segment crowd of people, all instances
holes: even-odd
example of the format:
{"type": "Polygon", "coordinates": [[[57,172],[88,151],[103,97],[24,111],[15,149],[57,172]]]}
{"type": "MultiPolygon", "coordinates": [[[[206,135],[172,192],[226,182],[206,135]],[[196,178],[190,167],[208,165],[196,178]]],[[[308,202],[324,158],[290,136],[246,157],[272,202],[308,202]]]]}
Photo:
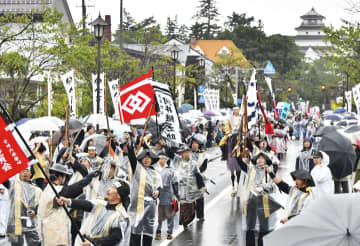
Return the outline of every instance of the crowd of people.
{"type": "MultiPolygon", "coordinates": [[[[234,107],[232,113],[225,122],[195,127],[192,133],[183,137],[184,144],[175,146],[162,136],[143,133],[132,126],[120,136],[114,137],[104,129],[101,133],[96,131],[96,126],[89,125],[78,133],[67,136],[64,128],[53,152],[48,138],[39,136],[38,132],[32,134],[29,141],[38,163],[22,171],[15,177],[0,185],[0,240],[7,240],[12,246],[35,245],[55,246],[64,245],[118,245],[145,246],[152,245],[154,239],[161,240],[163,227],[166,223],[166,239],[172,240],[175,224],[175,215],[179,212],[179,223],[186,230],[195,217],[200,221],[205,221],[204,209],[207,179],[205,175],[210,161],[206,149],[218,146],[222,149],[222,157],[230,174],[232,189],[231,196],[241,196],[244,228],[246,232],[246,245],[262,245],[262,238],[275,229],[279,221],[284,224],[289,220],[298,215],[313,199],[336,192],[350,192],[349,176],[342,180],[334,179],[328,165],[330,156],[314,147],[319,140],[314,135],[316,128],[320,126],[320,120],[299,114],[295,116],[289,115],[287,122],[277,121],[272,122],[273,134],[265,134],[264,119],[259,118],[256,125],[245,131],[244,120],[238,107],[234,107]],[[295,168],[290,174],[296,185],[289,185],[277,175],[287,151],[287,143],[293,139],[302,139],[303,143],[299,148],[299,153],[296,159],[295,168]],[[288,204],[284,207],[277,200],[277,195],[280,191],[288,195],[288,204]],[[99,135],[106,137],[106,143],[99,148],[99,135]],[[284,218],[278,218],[277,209],[284,208],[284,218]],[[245,181],[240,183],[243,174],[245,181]]],[[[358,147],[354,143],[353,148],[359,153],[358,147]]],[[[354,172],[357,167],[354,162],[354,172]]]]}

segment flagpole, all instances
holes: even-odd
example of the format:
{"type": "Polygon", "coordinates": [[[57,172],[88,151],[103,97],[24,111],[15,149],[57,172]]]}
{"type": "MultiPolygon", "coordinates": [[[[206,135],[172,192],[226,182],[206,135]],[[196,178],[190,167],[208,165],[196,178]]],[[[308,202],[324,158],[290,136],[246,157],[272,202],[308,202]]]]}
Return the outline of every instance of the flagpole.
{"type": "MultiPolygon", "coordinates": [[[[7,111],[0,102],[0,106],[2,110],[5,114],[8,119],[14,124],[14,128],[17,133],[21,139],[31,156],[34,160],[38,160],[37,159],[35,155],[29,146],[20,132],[17,127],[15,123],[7,111]]],[[[71,216],[70,213],[65,206],[64,204],[62,207],[72,223],[75,227],[75,229],[79,235],[83,243],[84,241],[85,243],[85,239],[84,237],[81,233],[79,228],[71,216]]],[[[58,193],[48,177],[46,173],[38,161],[36,164],[39,168],[42,173],[48,182],[48,183],[55,194],[56,198],[60,198],[59,194],[58,193]]]]}
{"type": "Polygon", "coordinates": [[[143,141],[144,136],[149,122],[153,108],[153,107],[155,103],[156,102],[153,102],[149,111],[149,113],[145,124],[141,138],[140,137],[140,142],[137,148],[135,155],[137,155],[141,148],[143,141]]]}
{"type": "Polygon", "coordinates": [[[114,152],[111,145],[111,135],[108,116],[107,98],[107,91],[106,93],[107,87],[107,81],[106,72],[104,75],[104,103],[105,113],[107,125],[107,131],[108,129],[107,138],[107,142],[109,150],[109,154],[114,158],[115,153],[114,152]]]}

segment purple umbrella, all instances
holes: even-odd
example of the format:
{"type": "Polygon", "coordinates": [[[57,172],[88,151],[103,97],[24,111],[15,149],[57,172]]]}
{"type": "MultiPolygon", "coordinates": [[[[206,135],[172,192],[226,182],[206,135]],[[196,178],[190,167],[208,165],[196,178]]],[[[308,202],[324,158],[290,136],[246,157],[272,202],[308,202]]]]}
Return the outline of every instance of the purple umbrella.
{"type": "Polygon", "coordinates": [[[203,113],[204,115],[213,116],[215,115],[215,113],[209,110],[207,111],[206,111],[203,113]]]}

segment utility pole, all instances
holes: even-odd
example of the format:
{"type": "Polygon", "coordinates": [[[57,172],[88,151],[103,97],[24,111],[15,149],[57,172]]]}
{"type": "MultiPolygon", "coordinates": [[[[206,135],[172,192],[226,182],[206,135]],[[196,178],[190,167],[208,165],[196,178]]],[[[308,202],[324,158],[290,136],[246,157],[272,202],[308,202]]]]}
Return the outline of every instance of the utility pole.
{"type": "Polygon", "coordinates": [[[119,39],[120,47],[122,50],[123,46],[123,0],[120,0],[120,20],[119,35],[119,39]]]}
{"type": "Polygon", "coordinates": [[[96,7],[93,5],[86,5],[86,4],[85,0],[82,0],[82,2],[81,6],[77,6],[77,7],[81,7],[82,11],[82,18],[83,24],[82,22],[83,35],[85,35],[86,25],[87,12],[86,9],[88,7],[96,7]]]}

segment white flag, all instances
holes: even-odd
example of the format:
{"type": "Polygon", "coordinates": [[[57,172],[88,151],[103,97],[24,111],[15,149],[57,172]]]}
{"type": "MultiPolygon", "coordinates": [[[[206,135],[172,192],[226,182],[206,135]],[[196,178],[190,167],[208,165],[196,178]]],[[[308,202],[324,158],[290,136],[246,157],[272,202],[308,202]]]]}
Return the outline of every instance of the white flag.
{"type": "Polygon", "coordinates": [[[156,100],[158,104],[160,110],[158,116],[159,131],[162,136],[167,139],[179,144],[182,143],[180,131],[180,125],[179,121],[174,102],[173,101],[172,96],[170,92],[168,84],[152,81],[151,83],[156,96],[156,100]]]}
{"type": "Polygon", "coordinates": [[[358,84],[352,88],[353,94],[354,99],[357,111],[357,114],[360,115],[360,84],[358,84]]]}
{"type": "Polygon", "coordinates": [[[350,91],[346,91],[345,94],[345,98],[347,102],[348,108],[348,112],[352,112],[352,92],[350,91]]]}
{"type": "Polygon", "coordinates": [[[248,128],[249,130],[252,126],[256,124],[256,113],[257,99],[257,95],[256,82],[257,84],[256,77],[256,69],[253,69],[253,71],[248,88],[247,95],[247,108],[248,124],[248,128]]]}
{"type": "MultiPolygon", "coordinates": [[[[99,114],[105,115],[104,93],[104,73],[103,73],[101,74],[100,75],[100,80],[99,85],[100,97],[99,102],[100,100],[99,109],[99,114]]],[[[93,73],[92,78],[93,97],[93,111],[95,115],[97,112],[97,75],[94,75],[93,73]]]]}
{"type": "Polygon", "coordinates": [[[270,77],[265,77],[265,79],[266,83],[269,88],[270,91],[273,98],[274,100],[275,98],[275,96],[273,92],[272,85],[272,81],[270,77]]]}
{"type": "Polygon", "coordinates": [[[76,119],[76,102],[75,85],[74,70],[71,71],[65,74],[61,77],[61,79],[63,82],[66,92],[67,92],[70,110],[70,118],[75,119],[76,119]]]}
{"type": "Polygon", "coordinates": [[[109,87],[112,100],[116,114],[115,112],[116,115],[118,112],[117,108],[120,102],[120,96],[119,89],[118,80],[114,80],[112,81],[108,81],[108,85],[109,87]]]}

